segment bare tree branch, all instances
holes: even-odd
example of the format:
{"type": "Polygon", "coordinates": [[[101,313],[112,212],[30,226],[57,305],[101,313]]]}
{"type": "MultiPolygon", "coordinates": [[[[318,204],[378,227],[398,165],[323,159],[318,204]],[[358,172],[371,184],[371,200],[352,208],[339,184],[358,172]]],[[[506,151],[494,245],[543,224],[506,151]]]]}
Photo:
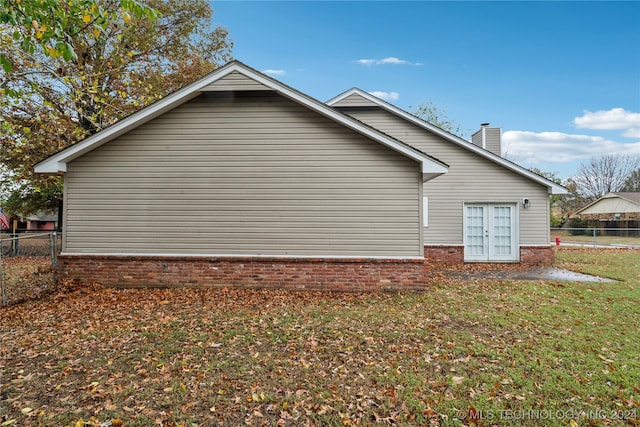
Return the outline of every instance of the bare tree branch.
{"type": "Polygon", "coordinates": [[[578,173],[573,179],[577,186],[578,191],[583,197],[589,201],[594,201],[606,194],[610,192],[618,192],[622,190],[634,171],[640,168],[640,156],[634,155],[620,155],[609,154],[599,157],[592,157],[588,163],[579,165],[578,173]]]}

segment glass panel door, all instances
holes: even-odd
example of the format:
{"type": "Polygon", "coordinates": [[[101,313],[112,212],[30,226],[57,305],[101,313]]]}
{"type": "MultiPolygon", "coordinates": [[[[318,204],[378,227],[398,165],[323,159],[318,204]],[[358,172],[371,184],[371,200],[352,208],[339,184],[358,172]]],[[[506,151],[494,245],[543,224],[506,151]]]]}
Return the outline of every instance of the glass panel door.
{"type": "Polygon", "coordinates": [[[509,261],[516,260],[515,229],[515,223],[514,206],[510,205],[490,205],[491,213],[489,220],[490,224],[489,231],[489,260],[504,261],[509,261]]]}
{"type": "Polygon", "coordinates": [[[469,204],[465,206],[464,231],[464,261],[516,261],[518,257],[516,214],[516,204],[469,204]]]}
{"type": "Polygon", "coordinates": [[[478,261],[487,260],[488,254],[487,226],[486,205],[466,205],[465,212],[465,237],[464,235],[465,245],[464,254],[465,260],[472,261],[478,261]]]}

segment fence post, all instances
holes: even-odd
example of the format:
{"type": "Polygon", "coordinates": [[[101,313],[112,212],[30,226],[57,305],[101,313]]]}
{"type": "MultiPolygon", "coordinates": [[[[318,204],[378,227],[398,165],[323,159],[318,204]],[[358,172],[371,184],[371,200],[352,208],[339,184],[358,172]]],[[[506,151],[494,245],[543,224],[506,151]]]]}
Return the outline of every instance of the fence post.
{"type": "Polygon", "coordinates": [[[57,283],[57,232],[53,231],[50,235],[51,259],[53,268],[52,277],[52,284],[54,287],[57,283]]]}
{"type": "Polygon", "coordinates": [[[1,306],[5,306],[8,304],[5,286],[4,260],[4,241],[0,238],[0,286],[1,306]]]}
{"type": "Polygon", "coordinates": [[[596,230],[597,229],[593,228],[593,246],[595,250],[596,247],[596,230]]]}
{"type": "Polygon", "coordinates": [[[17,233],[14,232],[13,234],[10,234],[11,240],[11,251],[8,256],[18,256],[19,252],[19,241],[17,233]]]}
{"type": "Polygon", "coordinates": [[[50,243],[51,253],[52,264],[55,268],[57,265],[57,233],[58,232],[54,231],[50,234],[50,239],[51,245],[50,243]]]}

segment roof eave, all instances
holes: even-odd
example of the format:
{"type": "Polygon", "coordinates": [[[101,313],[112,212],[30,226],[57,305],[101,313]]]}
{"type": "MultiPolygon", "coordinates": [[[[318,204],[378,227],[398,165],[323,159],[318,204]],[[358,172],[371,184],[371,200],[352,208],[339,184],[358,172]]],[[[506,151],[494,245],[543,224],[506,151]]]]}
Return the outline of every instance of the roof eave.
{"type": "Polygon", "coordinates": [[[511,162],[496,154],[477,146],[466,140],[429,123],[420,118],[409,113],[358,88],[352,88],[340,94],[325,103],[332,107],[337,103],[354,94],[361,96],[369,101],[386,110],[403,118],[448,140],[472,151],[482,156],[538,183],[547,187],[549,194],[567,194],[568,190],[566,188],[511,162]]]}
{"type": "Polygon", "coordinates": [[[424,172],[425,168],[438,174],[446,173],[448,169],[448,165],[419,151],[407,144],[402,143],[389,136],[338,111],[325,104],[290,87],[268,76],[258,73],[246,66],[242,69],[253,73],[251,77],[260,83],[271,88],[278,93],[296,102],[301,104],[326,117],[343,125],[396,151],[421,163],[424,172]]]}
{"type": "Polygon", "coordinates": [[[66,163],[145,123],[201,94],[204,88],[236,70],[280,94],[317,112],[416,161],[422,164],[423,169],[438,171],[439,174],[446,173],[447,165],[370,127],[365,125],[346,115],[280,82],[254,70],[239,61],[232,61],[219,69],[156,102],[117,122],[111,126],[55,154],[40,162],[35,166],[34,171],[38,173],[63,173],[67,171],[66,163]]]}
{"type": "Polygon", "coordinates": [[[423,182],[425,182],[447,173],[448,171],[448,167],[441,165],[436,164],[432,162],[426,163],[428,162],[422,162],[421,167],[423,182]]]}
{"type": "Polygon", "coordinates": [[[47,159],[47,160],[41,162],[35,165],[34,170],[35,173],[44,174],[54,174],[65,173],[67,170],[66,166],[66,162],[59,162],[52,160],[47,159]]]}
{"type": "Polygon", "coordinates": [[[606,199],[615,198],[619,198],[624,200],[635,205],[640,206],[640,203],[625,197],[616,192],[611,192],[599,197],[599,198],[583,207],[573,214],[576,215],[584,214],[584,212],[595,205],[600,203],[602,200],[606,199]]]}
{"type": "Polygon", "coordinates": [[[552,183],[553,184],[548,187],[550,194],[555,195],[568,194],[569,190],[563,186],[558,184],[552,183]]]}
{"type": "Polygon", "coordinates": [[[236,62],[231,62],[206,76],[172,93],[152,104],[120,120],[114,124],[79,142],[56,153],[36,164],[34,171],[38,173],[66,173],[66,163],[133,129],[186,102],[200,95],[202,88],[234,71],[238,66],[236,62]]]}

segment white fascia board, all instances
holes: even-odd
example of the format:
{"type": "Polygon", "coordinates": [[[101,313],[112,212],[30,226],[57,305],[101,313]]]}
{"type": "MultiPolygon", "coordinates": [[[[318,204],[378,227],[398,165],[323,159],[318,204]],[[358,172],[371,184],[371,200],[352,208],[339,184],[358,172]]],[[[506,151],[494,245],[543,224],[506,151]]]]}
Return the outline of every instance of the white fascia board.
{"type": "Polygon", "coordinates": [[[181,98],[178,103],[175,101],[169,105],[154,105],[148,109],[144,109],[91,136],[48,158],[37,164],[33,170],[37,173],[55,173],[66,172],[66,163],[82,155],[99,147],[107,142],[112,140],[166,112],[166,111],[199,95],[199,92],[195,92],[181,98]]]}
{"type": "Polygon", "coordinates": [[[36,173],[51,174],[63,173],[67,172],[66,163],[62,163],[54,160],[49,158],[37,164],[34,168],[34,172],[36,173]]]}
{"type": "Polygon", "coordinates": [[[356,120],[304,94],[266,76],[249,69],[243,68],[238,70],[260,83],[271,88],[286,97],[353,130],[370,138],[400,153],[421,163],[422,172],[434,174],[438,175],[446,173],[448,169],[447,165],[386,135],[371,127],[364,125],[356,120]]]}
{"type": "Polygon", "coordinates": [[[66,172],[66,163],[143,124],[182,104],[200,95],[203,87],[221,78],[234,70],[233,66],[225,66],[213,72],[206,77],[193,83],[138,111],[95,134],[59,152],[36,164],[34,171],[38,173],[55,173],[66,172]]]}
{"type": "Polygon", "coordinates": [[[353,88],[333,98],[325,104],[332,106],[354,94],[358,95],[364,98],[380,107],[441,137],[465,148],[506,168],[513,171],[547,187],[550,194],[567,194],[568,190],[564,187],[530,171],[487,150],[481,148],[462,138],[450,133],[419,118],[358,88],[353,88]]]}
{"type": "Polygon", "coordinates": [[[447,167],[444,163],[440,162],[369,127],[298,91],[291,88],[280,82],[254,70],[238,61],[234,61],[214,71],[207,76],[173,93],[151,105],[123,119],[111,126],[60,152],[49,157],[36,165],[34,170],[38,173],[60,173],[66,171],[66,163],[135,128],[199,95],[204,87],[235,71],[240,73],[307,107],[351,129],[395,150],[421,163],[423,172],[439,174],[446,173],[447,167]]]}

